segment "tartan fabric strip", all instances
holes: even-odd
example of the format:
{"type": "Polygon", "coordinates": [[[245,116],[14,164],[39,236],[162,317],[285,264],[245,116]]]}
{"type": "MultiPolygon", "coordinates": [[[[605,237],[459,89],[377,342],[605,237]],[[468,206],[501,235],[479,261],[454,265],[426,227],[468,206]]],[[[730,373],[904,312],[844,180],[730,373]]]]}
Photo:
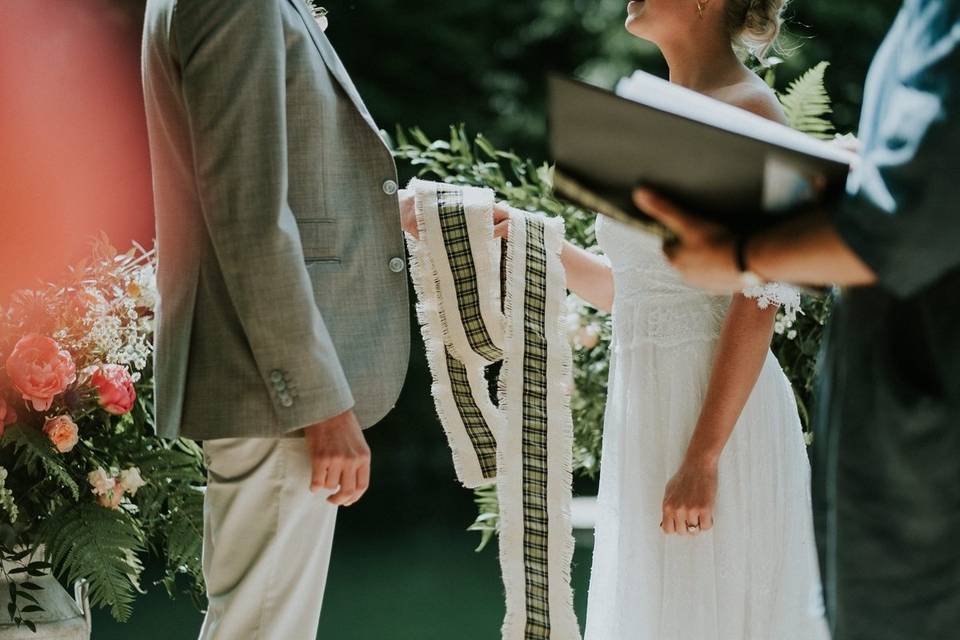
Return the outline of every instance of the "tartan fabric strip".
{"type": "Polygon", "coordinates": [[[527,224],[524,309],[525,325],[523,340],[523,394],[522,454],[524,571],[526,586],[526,625],[524,636],[526,640],[539,640],[550,638],[549,571],[548,465],[547,396],[547,343],[545,337],[545,313],[547,277],[543,221],[530,219],[527,224]]]}
{"type": "Polygon", "coordinates": [[[580,638],[569,582],[573,545],[569,519],[572,441],[569,402],[571,356],[562,325],[562,301],[566,294],[560,251],[563,233],[562,222],[512,208],[514,224],[500,264],[497,258],[500,248],[492,237],[493,191],[413,180],[411,187],[416,191],[419,238],[409,237],[413,281],[420,301],[417,307],[434,383],[433,389],[437,410],[449,440],[459,478],[468,486],[480,486],[496,479],[500,512],[500,558],[507,600],[502,635],[504,640],[574,640],[580,638]],[[498,376],[500,404],[493,404],[484,370],[492,363],[503,364],[498,376]]]}
{"type": "Polygon", "coordinates": [[[466,367],[446,350],[446,362],[454,400],[458,411],[480,465],[484,478],[492,480],[496,478],[497,470],[497,444],[493,433],[483,416],[474,398],[466,367]]]}
{"type": "Polygon", "coordinates": [[[448,261],[453,275],[461,321],[472,350],[490,362],[502,360],[503,352],[493,342],[480,311],[478,282],[466,220],[461,190],[437,190],[438,212],[448,261]]]}

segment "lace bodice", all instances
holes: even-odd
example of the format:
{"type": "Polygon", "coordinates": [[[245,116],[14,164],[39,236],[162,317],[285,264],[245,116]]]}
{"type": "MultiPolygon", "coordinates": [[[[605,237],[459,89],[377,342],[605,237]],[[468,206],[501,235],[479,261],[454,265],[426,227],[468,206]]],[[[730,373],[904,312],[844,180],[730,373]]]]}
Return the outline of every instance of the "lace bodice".
{"type": "MultiPolygon", "coordinates": [[[[598,216],[596,233],[599,245],[610,261],[615,278],[615,335],[619,336],[618,347],[628,348],[633,344],[651,342],[668,346],[694,341],[709,341],[717,338],[731,297],[709,294],[686,284],[667,261],[662,252],[660,239],[603,216],[598,216]]],[[[798,312],[800,300],[799,293],[789,286],[775,283],[745,290],[742,294],[755,299],[761,309],[773,304],[783,306],[791,318],[798,312]]]]}

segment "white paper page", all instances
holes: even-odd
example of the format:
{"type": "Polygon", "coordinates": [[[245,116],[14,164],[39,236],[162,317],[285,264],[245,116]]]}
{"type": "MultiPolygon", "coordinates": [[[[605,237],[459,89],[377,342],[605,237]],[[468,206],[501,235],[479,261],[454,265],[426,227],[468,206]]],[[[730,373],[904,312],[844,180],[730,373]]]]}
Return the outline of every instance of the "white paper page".
{"type": "Polygon", "coordinates": [[[855,160],[855,155],[839,147],[707,96],[701,94],[641,71],[636,71],[631,77],[622,79],[616,87],[616,93],[620,96],[657,109],[754,139],[774,144],[812,156],[852,165],[855,160]]]}

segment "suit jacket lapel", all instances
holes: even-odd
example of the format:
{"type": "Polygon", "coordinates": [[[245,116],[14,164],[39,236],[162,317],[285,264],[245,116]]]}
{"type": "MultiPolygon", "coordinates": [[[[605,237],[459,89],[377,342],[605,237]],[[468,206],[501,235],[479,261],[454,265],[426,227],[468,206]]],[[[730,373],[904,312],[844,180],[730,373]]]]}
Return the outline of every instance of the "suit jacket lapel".
{"type": "Polygon", "coordinates": [[[328,69],[354,104],[363,117],[380,139],[380,131],[366,107],[353,82],[334,49],[325,35],[320,29],[309,10],[306,0],[290,0],[305,22],[308,31],[328,69]]]}

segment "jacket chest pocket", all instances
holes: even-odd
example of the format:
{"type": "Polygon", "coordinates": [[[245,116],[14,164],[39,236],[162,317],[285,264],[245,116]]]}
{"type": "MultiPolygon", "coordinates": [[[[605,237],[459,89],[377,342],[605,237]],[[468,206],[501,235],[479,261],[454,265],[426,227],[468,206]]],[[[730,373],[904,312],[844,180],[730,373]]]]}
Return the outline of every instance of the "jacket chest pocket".
{"type": "Polygon", "coordinates": [[[297,223],[301,239],[305,260],[308,264],[317,263],[328,263],[340,265],[340,256],[338,250],[338,237],[336,221],[331,219],[298,219],[297,223]]]}

